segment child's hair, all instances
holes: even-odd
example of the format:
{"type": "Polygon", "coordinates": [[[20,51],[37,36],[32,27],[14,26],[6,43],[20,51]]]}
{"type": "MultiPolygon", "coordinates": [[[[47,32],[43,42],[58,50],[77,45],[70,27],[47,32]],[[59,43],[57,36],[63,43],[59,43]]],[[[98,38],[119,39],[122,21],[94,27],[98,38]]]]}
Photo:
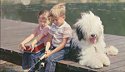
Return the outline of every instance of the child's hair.
{"type": "Polygon", "coordinates": [[[65,16],[66,11],[65,4],[64,3],[60,3],[56,5],[55,5],[51,8],[50,12],[53,17],[65,16]]]}
{"type": "Polygon", "coordinates": [[[39,17],[39,16],[43,14],[48,12],[49,13],[47,17],[47,23],[50,24],[49,16],[50,14],[49,10],[40,10],[38,14],[38,19],[39,17]]]}
{"type": "Polygon", "coordinates": [[[39,17],[39,16],[43,14],[48,12],[49,14],[49,11],[47,10],[40,10],[38,14],[38,19],[39,17]]]}

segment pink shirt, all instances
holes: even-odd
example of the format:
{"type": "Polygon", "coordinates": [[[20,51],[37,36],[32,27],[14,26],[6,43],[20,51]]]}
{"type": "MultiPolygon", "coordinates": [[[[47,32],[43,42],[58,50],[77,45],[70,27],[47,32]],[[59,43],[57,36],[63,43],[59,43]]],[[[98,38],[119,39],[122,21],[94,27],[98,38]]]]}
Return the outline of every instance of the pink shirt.
{"type": "Polygon", "coordinates": [[[51,25],[49,33],[53,36],[52,41],[52,45],[56,47],[59,46],[60,43],[62,42],[63,38],[68,38],[68,40],[65,46],[66,47],[70,46],[70,41],[72,37],[72,30],[70,26],[67,22],[63,22],[65,23],[63,24],[59,27],[54,24],[54,23],[51,25]]]}
{"type": "Polygon", "coordinates": [[[39,25],[35,30],[36,34],[34,35],[36,36],[40,34],[42,34],[46,36],[44,37],[39,41],[45,43],[46,43],[48,37],[49,29],[50,31],[50,26],[49,25],[45,26],[44,28],[41,28],[39,25]]]}

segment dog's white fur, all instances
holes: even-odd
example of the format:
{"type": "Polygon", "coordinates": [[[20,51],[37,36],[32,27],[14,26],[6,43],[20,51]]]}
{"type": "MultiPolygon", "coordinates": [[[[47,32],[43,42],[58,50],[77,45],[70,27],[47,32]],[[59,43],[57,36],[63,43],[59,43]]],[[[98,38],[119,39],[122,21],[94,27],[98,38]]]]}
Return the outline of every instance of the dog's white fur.
{"type": "Polygon", "coordinates": [[[80,56],[81,55],[79,58],[80,59],[79,63],[82,65],[88,66],[92,68],[101,68],[105,65],[106,66],[110,65],[110,61],[107,55],[107,54],[112,55],[117,55],[118,53],[117,47],[116,49],[114,46],[109,46],[111,47],[106,48],[106,45],[104,41],[104,31],[103,27],[102,22],[99,17],[95,15],[90,11],[89,13],[82,13],[81,15],[81,19],[80,19],[75,23],[75,27],[80,29],[80,31],[85,35],[83,35],[84,37],[85,38],[80,41],[81,40],[76,40],[74,41],[78,43],[81,48],[80,56]],[[95,43],[91,43],[90,39],[92,34],[96,35],[96,38],[92,41],[95,43]]]}

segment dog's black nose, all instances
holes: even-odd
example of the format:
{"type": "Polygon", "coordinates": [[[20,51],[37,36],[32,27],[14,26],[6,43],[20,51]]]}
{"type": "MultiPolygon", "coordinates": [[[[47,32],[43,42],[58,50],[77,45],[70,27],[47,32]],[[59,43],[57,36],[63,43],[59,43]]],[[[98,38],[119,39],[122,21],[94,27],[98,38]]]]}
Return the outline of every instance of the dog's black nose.
{"type": "Polygon", "coordinates": [[[91,37],[96,37],[96,35],[95,34],[91,34],[91,37]]]}

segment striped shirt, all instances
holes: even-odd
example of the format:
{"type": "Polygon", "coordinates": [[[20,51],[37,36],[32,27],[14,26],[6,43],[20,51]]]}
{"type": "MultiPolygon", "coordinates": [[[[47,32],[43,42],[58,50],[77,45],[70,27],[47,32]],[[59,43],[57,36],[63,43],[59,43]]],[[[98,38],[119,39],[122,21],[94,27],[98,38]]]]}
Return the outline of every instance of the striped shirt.
{"type": "Polygon", "coordinates": [[[65,46],[66,47],[70,46],[70,41],[72,37],[72,29],[68,23],[66,22],[65,22],[60,26],[56,26],[54,23],[51,25],[49,33],[53,36],[52,41],[52,45],[56,47],[59,46],[63,39],[64,38],[68,38],[68,40],[65,46]]]}

